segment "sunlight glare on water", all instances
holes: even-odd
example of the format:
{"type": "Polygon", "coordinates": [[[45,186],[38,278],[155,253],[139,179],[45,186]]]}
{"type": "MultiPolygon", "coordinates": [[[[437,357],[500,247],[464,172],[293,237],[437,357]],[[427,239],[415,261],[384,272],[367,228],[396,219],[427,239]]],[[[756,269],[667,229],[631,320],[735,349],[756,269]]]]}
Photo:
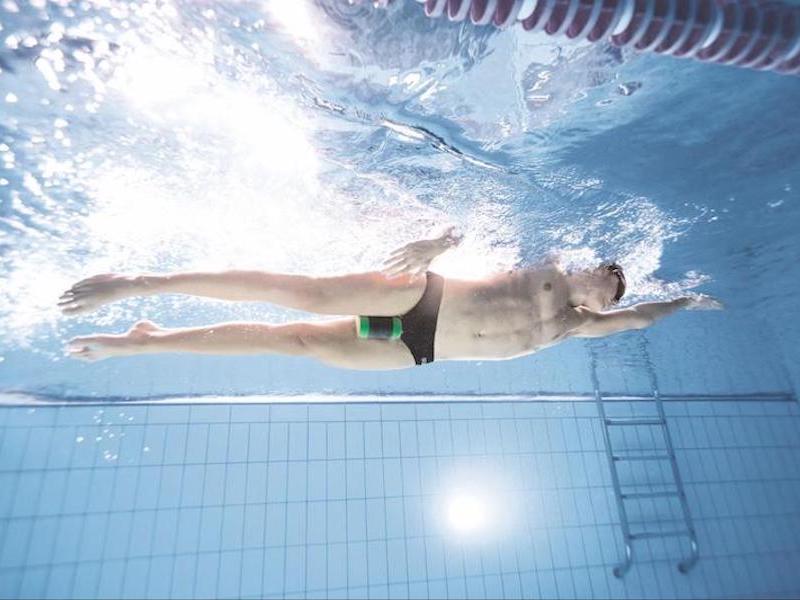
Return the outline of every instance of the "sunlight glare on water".
{"type": "MultiPolygon", "coordinates": [[[[365,221],[391,222],[393,217],[380,209],[380,202],[392,197],[398,221],[405,209],[416,214],[419,203],[388,175],[372,176],[359,198],[320,182],[320,171],[339,169],[339,164],[321,164],[314,145],[315,126],[309,115],[278,89],[272,79],[234,61],[233,77],[215,68],[214,36],[180,30],[175,6],[153,4],[139,14],[141,33],[126,32],[112,65],[93,71],[93,59],[83,56],[81,79],[93,82],[84,114],[67,103],[55,129],[65,140],[74,127],[84,139],[74,153],[48,154],[46,146],[38,151],[38,167],[48,164],[49,175],[61,174],[60,186],[80,190],[84,197],[78,214],[58,207],[33,174],[25,172],[25,188],[54,210],[47,215],[28,208],[16,190],[11,194],[21,212],[27,210],[54,231],[48,234],[32,229],[32,237],[79,231],[80,247],[54,237],[52,244],[18,244],[6,257],[11,270],[1,308],[13,318],[3,320],[2,328],[15,331],[21,341],[60,318],[53,301],[68,284],[96,272],[247,267],[300,272],[344,272],[355,269],[352,238],[359,238],[359,250],[382,247],[386,253],[393,244],[377,230],[363,227],[365,221]],[[86,112],[108,122],[106,129],[90,137],[80,126],[86,112]],[[343,222],[341,215],[350,213],[354,201],[367,209],[343,222]],[[53,276],[39,279],[45,264],[53,276]]],[[[301,35],[300,20],[309,16],[299,8],[280,12],[286,26],[301,35]]],[[[56,70],[38,63],[44,85],[53,90],[56,70]]],[[[408,227],[396,222],[391,227],[413,233],[413,218],[408,227]]],[[[13,164],[15,154],[10,149],[4,154],[8,166],[13,164]]],[[[126,314],[118,308],[106,307],[120,318],[126,314]]],[[[31,131],[35,130],[38,115],[33,113],[31,131]]],[[[426,209],[429,226],[436,218],[426,209]]]]}

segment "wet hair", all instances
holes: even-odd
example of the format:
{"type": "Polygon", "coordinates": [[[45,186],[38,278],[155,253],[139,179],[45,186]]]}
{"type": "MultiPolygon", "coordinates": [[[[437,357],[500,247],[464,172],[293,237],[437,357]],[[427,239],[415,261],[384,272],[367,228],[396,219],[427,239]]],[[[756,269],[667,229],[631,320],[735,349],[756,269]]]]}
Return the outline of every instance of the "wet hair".
{"type": "Polygon", "coordinates": [[[617,290],[613,299],[613,303],[617,303],[624,296],[626,289],[626,280],[622,268],[619,264],[613,262],[601,265],[604,267],[615,275],[618,280],[617,290]]]}

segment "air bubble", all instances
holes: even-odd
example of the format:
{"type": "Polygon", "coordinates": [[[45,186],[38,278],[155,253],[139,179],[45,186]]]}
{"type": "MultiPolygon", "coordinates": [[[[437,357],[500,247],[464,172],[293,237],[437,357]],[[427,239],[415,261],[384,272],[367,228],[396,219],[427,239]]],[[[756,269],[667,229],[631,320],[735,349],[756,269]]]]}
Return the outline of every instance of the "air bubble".
{"type": "Polygon", "coordinates": [[[617,89],[618,93],[625,96],[629,96],[642,87],[642,83],[637,81],[628,82],[619,84],[617,89]]]}

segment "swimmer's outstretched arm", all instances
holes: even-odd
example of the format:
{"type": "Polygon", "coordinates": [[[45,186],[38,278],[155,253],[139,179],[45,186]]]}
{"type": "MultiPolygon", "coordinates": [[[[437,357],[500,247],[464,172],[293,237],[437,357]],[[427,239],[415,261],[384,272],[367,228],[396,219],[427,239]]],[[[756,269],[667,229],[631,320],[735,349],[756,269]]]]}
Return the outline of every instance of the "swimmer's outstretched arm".
{"type": "Polygon", "coordinates": [[[601,337],[623,331],[648,327],[657,321],[681,309],[700,310],[718,310],[723,308],[722,302],[708,296],[701,295],[696,297],[682,297],[674,300],[663,302],[641,303],[625,309],[603,312],[596,312],[580,306],[575,309],[581,316],[584,322],[571,334],[576,337],[601,337]]]}

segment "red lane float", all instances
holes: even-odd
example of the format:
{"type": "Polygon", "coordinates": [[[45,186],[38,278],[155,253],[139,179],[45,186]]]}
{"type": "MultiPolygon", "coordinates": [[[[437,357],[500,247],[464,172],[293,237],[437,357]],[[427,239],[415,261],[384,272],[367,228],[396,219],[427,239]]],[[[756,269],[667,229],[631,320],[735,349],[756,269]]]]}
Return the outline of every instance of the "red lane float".
{"type": "MultiPolygon", "coordinates": [[[[607,40],[616,46],[723,64],[795,75],[800,74],[800,8],[768,0],[441,0],[415,0],[424,5],[425,14],[430,17],[444,16],[453,21],[468,19],[476,25],[492,25],[502,29],[519,22],[525,30],[592,42],[607,40]]],[[[376,4],[385,5],[391,0],[376,0],[376,4]]]]}

